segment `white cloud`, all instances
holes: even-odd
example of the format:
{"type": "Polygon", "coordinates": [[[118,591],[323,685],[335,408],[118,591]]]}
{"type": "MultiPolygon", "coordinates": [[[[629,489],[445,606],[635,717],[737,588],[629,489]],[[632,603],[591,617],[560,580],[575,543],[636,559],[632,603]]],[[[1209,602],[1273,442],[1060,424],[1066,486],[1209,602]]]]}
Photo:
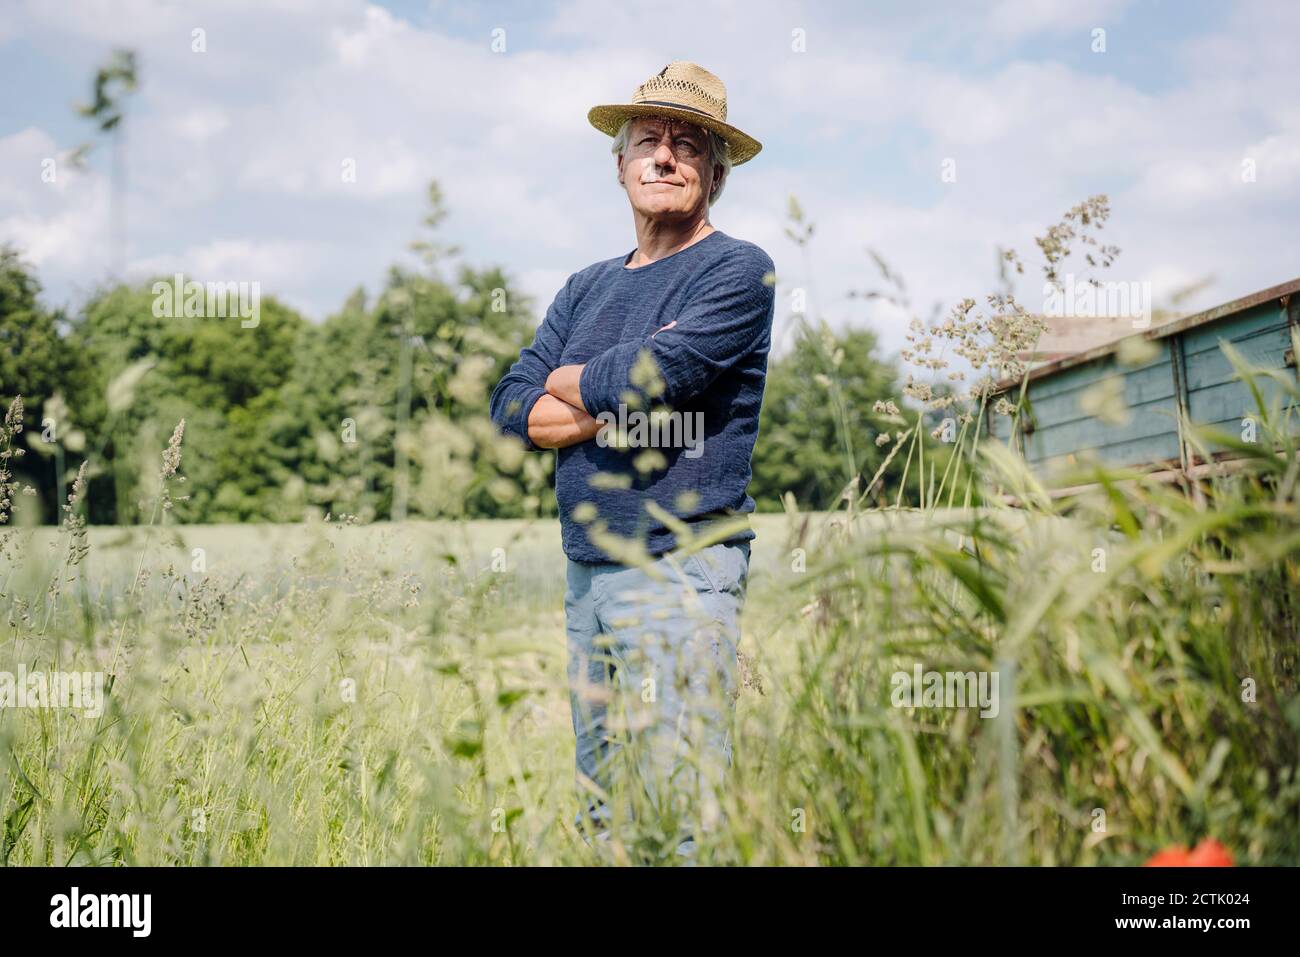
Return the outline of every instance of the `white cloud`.
{"type": "MultiPolygon", "coordinates": [[[[717,226],[769,249],[784,283],[813,282],[823,311],[834,320],[871,317],[889,348],[901,344],[901,317],[844,297],[874,279],[865,246],[877,248],[906,279],[919,311],[991,288],[996,244],[1013,244],[1028,260],[1034,233],[1092,192],[1109,191],[1115,214],[1105,238],[1123,247],[1123,278],[1161,277],[1166,286],[1214,272],[1219,281],[1197,304],[1206,305],[1291,277],[1294,213],[1300,188],[1300,98],[1294,97],[1294,7],[1246,3],[1170,57],[1157,87],[1139,86],[1120,70],[1076,69],[1050,51],[1087,45],[1092,25],[1122,31],[1129,4],[993,0],[939,10],[884,9],[863,18],[850,6],[796,8],[780,2],[664,2],[650,26],[641,7],[577,0],[532,15],[527,29],[503,11],[510,53],[492,55],[489,36],[446,35],[359,0],[263,3],[247,0],[190,9],[138,0],[116,5],[86,1],[22,6],[8,29],[85,81],[112,44],[138,48],[143,85],[130,104],[127,125],[133,274],[156,270],[251,278],[318,317],[334,310],[358,281],[374,286],[417,233],[427,181],[440,180],[450,209],[445,239],[463,245],[469,262],[504,264],[543,310],[570,272],[630,249],[635,239],[604,138],[585,122],[591,104],[626,97],[642,78],[674,57],[696,57],[730,84],[732,119],[765,142],[768,152],[736,172],[714,216],[717,226]],[[808,277],[796,249],[782,234],[786,195],[794,192],[818,224],[808,277]],[[957,160],[957,183],[941,183],[939,162],[949,155],[957,160]],[[193,27],[207,30],[207,54],[190,51],[193,27]],[[789,50],[794,27],[807,30],[808,53],[789,50]],[[681,13],[693,26],[689,42],[668,26],[681,13]],[[1241,183],[1240,162],[1255,158],[1257,182],[1241,183]],[[342,163],[356,163],[356,182],[344,181],[342,163]]],[[[107,150],[96,151],[91,171],[42,190],[38,157],[56,153],[62,121],[53,117],[46,129],[0,130],[0,234],[27,245],[49,285],[75,284],[103,271],[107,150]]]]}
{"type": "Polygon", "coordinates": [[[213,139],[224,132],[231,125],[226,111],[214,108],[199,108],[181,115],[173,121],[172,126],[176,133],[186,139],[198,143],[213,139]]]}
{"type": "Polygon", "coordinates": [[[314,272],[328,248],[323,244],[310,242],[264,241],[240,238],[215,240],[174,252],[135,260],[128,266],[128,273],[138,279],[181,272],[204,281],[259,281],[267,293],[301,284],[303,276],[314,272]]]}
{"type": "Polygon", "coordinates": [[[1080,31],[1086,38],[1091,28],[1105,28],[1108,20],[1128,5],[1126,0],[1078,0],[1068,3],[1061,3],[1056,0],[997,0],[989,14],[988,21],[991,29],[1004,38],[1016,38],[1039,34],[1056,34],[1068,31],[1080,31]]]}
{"type": "Polygon", "coordinates": [[[15,244],[25,260],[37,267],[42,281],[93,283],[102,278],[106,260],[108,196],[103,179],[90,170],[79,170],[69,162],[70,149],[60,147],[52,136],[44,130],[28,128],[0,138],[0,242],[15,244]]]}
{"type": "Polygon", "coordinates": [[[29,128],[0,138],[0,203],[17,207],[31,207],[43,188],[47,191],[62,191],[76,171],[63,169],[62,154],[52,137],[41,129],[29,128]]]}
{"type": "Polygon", "coordinates": [[[101,194],[96,194],[90,206],[43,215],[21,213],[0,217],[0,241],[11,242],[21,250],[24,259],[36,266],[44,278],[48,278],[47,270],[59,278],[92,280],[97,277],[78,274],[83,270],[103,271],[107,239],[106,226],[96,234],[86,234],[87,221],[96,214],[104,221],[107,217],[107,205],[101,194]]]}

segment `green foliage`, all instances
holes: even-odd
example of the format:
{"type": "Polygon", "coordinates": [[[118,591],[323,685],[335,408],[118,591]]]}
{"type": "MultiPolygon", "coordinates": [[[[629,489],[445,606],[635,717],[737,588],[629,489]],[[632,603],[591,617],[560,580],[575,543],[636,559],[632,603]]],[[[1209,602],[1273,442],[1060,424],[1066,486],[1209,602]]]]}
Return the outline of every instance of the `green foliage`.
{"type": "MultiPolygon", "coordinates": [[[[309,513],[352,516],[360,522],[393,517],[517,517],[555,513],[551,454],[527,455],[498,434],[487,413],[491,390],[533,335],[532,306],[500,269],[451,268],[455,248],[432,237],[413,244],[423,269],[393,268],[373,300],[360,288],[328,319],[315,325],[272,297],[261,297],[259,322],[245,326],[235,308],[228,317],[171,316],[184,309],[154,308],[162,287],[115,285],[98,292],[70,322],[40,306],[38,281],[13,250],[0,251],[0,397],[25,396],[28,441],[41,453],[14,467],[20,479],[37,488],[40,515],[52,522],[81,460],[88,461],[86,511],[91,522],[128,524],[146,520],[161,450],[179,419],[186,419],[184,494],[177,496],[170,520],[184,523],[297,522],[309,513]],[[62,416],[54,443],[34,442],[48,403],[62,416]]],[[[787,491],[806,507],[831,506],[854,476],[862,489],[889,452],[873,442],[881,431],[901,431],[902,420],[870,411],[876,401],[895,394],[895,369],[876,358],[876,337],[866,330],[833,333],[824,327],[802,335],[790,354],[772,359],[754,467],[753,493],[761,509],[778,510],[787,491]]],[[[446,214],[435,183],[424,225],[434,232],[446,214]]],[[[893,486],[905,463],[900,455],[873,491],[873,501],[893,486]]]]}
{"type": "MultiPolygon", "coordinates": [[[[897,395],[897,369],[877,358],[877,339],[871,331],[850,329],[837,334],[824,327],[818,331],[804,330],[789,353],[770,363],[753,463],[751,492],[761,510],[781,510],[783,497],[788,491],[807,509],[834,507],[843,489],[856,476],[862,489],[883,462],[889,448],[875,445],[876,436],[896,429],[891,417],[873,411],[874,403],[897,395]],[[846,463],[842,429],[852,435],[856,462],[851,470],[846,463]],[[831,393],[838,385],[838,398],[831,393]]],[[[893,480],[901,473],[901,461],[886,473],[893,480]]]]}
{"type": "Polygon", "coordinates": [[[531,330],[526,304],[499,270],[461,269],[456,285],[394,267],[380,296],[370,306],[359,289],[338,313],[316,326],[274,299],[262,298],[258,324],[246,328],[238,314],[225,318],[155,316],[153,284],[114,288],[94,298],[74,323],[66,344],[72,352],[94,358],[88,378],[76,384],[75,398],[85,430],[101,438],[97,452],[107,466],[91,479],[91,514],[95,521],[137,521],[144,482],[167,435],[181,417],[187,420],[185,472],[190,481],[189,498],[178,502],[174,516],[185,522],[298,521],[306,508],[369,519],[388,515],[392,507],[399,403],[409,396],[405,442],[412,462],[413,484],[451,493],[413,498],[413,514],[522,514],[523,499],[492,484],[509,457],[487,419],[487,397],[531,330]],[[403,394],[402,364],[409,361],[409,385],[403,394]]]}
{"type": "MultiPolygon", "coordinates": [[[[698,855],[704,863],[778,865],[1136,865],[1164,847],[1215,838],[1242,864],[1295,864],[1300,857],[1300,666],[1295,641],[1300,573],[1300,504],[1293,456],[1259,456],[1255,471],[1205,482],[1203,499],[1102,471],[1092,492],[1036,507],[760,517],[744,630],[732,769],[718,826],[702,836],[698,855]],[[998,711],[895,704],[893,677],[918,665],[927,671],[999,673],[998,711]],[[789,569],[790,548],[806,550],[807,570],[789,569]]],[[[573,830],[572,741],[554,523],[500,522],[335,528],[318,522],[289,529],[178,527],[151,542],[141,530],[90,529],[90,551],[76,577],[91,583],[89,600],[48,599],[60,531],[20,533],[0,614],[13,622],[0,667],[101,668],[119,642],[123,652],[99,717],[10,708],[0,729],[1,853],[11,865],[538,864],[672,862],[671,826],[646,805],[633,780],[615,780],[612,803],[642,802],[592,849],[573,830]],[[192,547],[208,551],[207,573],[186,573],[192,547]],[[489,568],[496,548],[510,556],[508,576],[489,568]]],[[[990,503],[1023,466],[995,453],[973,477],[990,503]]]]}
{"type": "Polygon", "coordinates": [[[135,92],[138,85],[136,57],[133,50],[115,50],[109,63],[97,70],[93,82],[93,102],[77,106],[78,114],[93,121],[100,132],[112,132],[118,127],[123,117],[121,97],[135,92]]]}
{"type": "Polygon", "coordinates": [[[58,333],[55,316],[43,309],[37,299],[41,287],[33,274],[22,263],[16,250],[4,245],[0,250],[0,392],[9,402],[16,395],[22,394],[28,407],[39,412],[41,400],[48,398],[57,386],[64,358],[63,344],[58,333]]]}
{"type": "Polygon", "coordinates": [[[189,500],[178,502],[177,519],[193,521],[240,521],[272,514],[274,465],[278,452],[266,431],[266,417],[279,405],[279,391],[291,372],[299,339],[312,327],[295,312],[272,299],[262,299],[260,320],[255,327],[243,328],[238,314],[222,318],[155,315],[153,282],[136,287],[117,286],[93,298],[73,324],[68,347],[93,359],[90,376],[77,384],[74,406],[88,433],[98,438],[91,451],[90,515],[94,521],[137,522],[147,477],[157,470],[157,455],[179,419],[187,419],[185,472],[191,483],[189,500]]]}
{"type": "Polygon", "coordinates": [[[82,449],[78,426],[83,424],[67,413],[65,401],[88,372],[86,357],[71,347],[61,332],[62,315],[47,310],[39,303],[40,284],[14,248],[0,245],[0,403],[6,409],[17,395],[24,400],[24,451],[35,450],[37,455],[25,455],[12,464],[14,475],[36,490],[36,499],[26,506],[35,518],[54,519],[57,514],[57,490],[76,467],[59,476],[60,459],[50,455],[51,448],[41,440],[43,420],[50,419],[56,436],[75,453],[82,449]]]}
{"type": "MultiPolygon", "coordinates": [[[[368,520],[394,516],[524,516],[555,509],[548,483],[552,456],[528,456],[497,433],[488,416],[489,392],[533,334],[530,305],[500,269],[451,268],[456,249],[434,236],[446,214],[437,183],[430,186],[425,239],[413,244],[425,271],[394,267],[373,303],[360,288],[325,322],[314,325],[272,297],[260,297],[257,322],[246,322],[226,292],[226,315],[184,315],[186,295],[171,288],[171,276],[136,286],[112,285],[95,294],[70,322],[40,306],[38,281],[14,249],[0,247],[0,400],[23,395],[27,443],[41,454],[22,461],[21,432],[9,466],[17,482],[35,489],[38,505],[23,514],[56,518],[80,462],[87,462],[86,510],[91,522],[127,524],[143,521],[157,489],[158,455],[179,420],[186,420],[184,467],[187,494],[175,496],[171,519],[182,522],[299,521],[312,512],[368,520]],[[40,434],[43,414],[56,420],[48,442],[40,434]]],[[[123,59],[97,80],[97,105],[85,114],[115,116],[107,87],[130,89],[130,63],[123,59]]]]}
{"type": "MultiPolygon", "coordinates": [[[[360,289],[343,308],[304,338],[283,395],[284,428],[277,433],[295,467],[282,484],[325,512],[371,518],[390,515],[394,496],[399,401],[409,394],[409,416],[404,439],[411,466],[410,514],[427,516],[464,515],[487,517],[524,514],[524,497],[492,490],[502,467],[512,464],[520,471],[507,441],[498,437],[488,418],[488,397],[532,331],[526,299],[512,290],[502,271],[462,269],[455,287],[428,276],[394,268],[379,298],[369,308],[360,289]],[[402,387],[403,361],[409,362],[409,386],[402,387]]],[[[537,470],[535,485],[545,479],[537,470]]]]}

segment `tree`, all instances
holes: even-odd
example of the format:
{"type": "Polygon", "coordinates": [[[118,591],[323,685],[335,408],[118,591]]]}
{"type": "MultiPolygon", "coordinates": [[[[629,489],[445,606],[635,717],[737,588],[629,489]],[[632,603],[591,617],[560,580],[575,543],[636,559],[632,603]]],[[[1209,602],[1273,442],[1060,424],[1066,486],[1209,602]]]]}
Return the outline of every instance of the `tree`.
{"type": "MultiPolygon", "coordinates": [[[[67,411],[65,383],[75,380],[84,370],[77,355],[67,348],[58,328],[62,317],[43,308],[39,302],[40,283],[12,246],[0,246],[0,403],[6,409],[16,395],[24,397],[24,444],[39,454],[27,455],[15,465],[15,472],[37,490],[44,515],[56,516],[68,472],[62,455],[67,442],[76,447],[81,432],[78,421],[67,411]]],[[[79,452],[80,448],[71,446],[70,451],[79,452]]]]}
{"type": "MultiPolygon", "coordinates": [[[[176,316],[176,308],[159,309],[153,282],[104,288],[68,323],[39,308],[37,282],[11,249],[0,256],[0,391],[25,395],[29,431],[40,424],[40,409],[57,397],[87,441],[87,508],[91,522],[136,522],[158,472],[157,453],[184,417],[186,493],[169,515],[182,522],[300,521],[308,508],[372,519],[410,515],[474,517],[517,516],[553,510],[548,456],[527,456],[493,427],[487,409],[491,389],[534,330],[529,304],[499,268],[445,268],[454,249],[431,239],[415,245],[424,269],[394,267],[373,302],[358,288],[339,312],[316,326],[270,297],[261,297],[259,323],[246,328],[228,303],[224,316],[176,316]]],[[[434,229],[445,215],[435,183],[425,224],[434,229]]],[[[53,478],[45,476],[46,516],[56,516],[53,478]]],[[[105,129],[117,128],[108,106],[105,129]]]]}
{"type": "Polygon", "coordinates": [[[333,513],[400,520],[399,476],[409,474],[406,510],[425,517],[460,515],[487,517],[521,513],[525,498],[511,482],[500,483],[502,466],[524,467],[510,459],[489,421],[487,408],[491,387],[509,366],[533,328],[526,298],[512,290],[501,270],[461,268],[454,286],[415,270],[391,269],[382,293],[370,304],[359,289],[339,312],[308,333],[283,394],[285,411],[297,431],[283,439],[298,446],[299,470],[286,481],[301,487],[303,502],[333,513]]]}
{"type": "MultiPolygon", "coordinates": [[[[897,397],[897,369],[876,357],[877,338],[870,330],[847,330],[836,334],[824,326],[801,334],[790,353],[770,363],[753,462],[753,477],[750,490],[760,510],[781,510],[782,495],[790,491],[804,509],[833,508],[852,475],[846,467],[843,430],[851,436],[860,492],[883,461],[888,449],[876,446],[877,435],[897,430],[885,415],[872,411],[876,402],[897,397]],[[841,394],[842,404],[831,401],[832,376],[841,394]]],[[[892,463],[886,477],[893,478],[901,473],[901,463],[892,463]]]]}
{"type": "Polygon", "coordinates": [[[298,341],[308,324],[299,314],[266,296],[260,302],[260,323],[247,329],[236,312],[226,318],[155,316],[152,282],[136,287],[117,286],[93,298],[72,326],[68,346],[91,359],[92,368],[75,392],[75,403],[94,437],[88,499],[94,521],[133,521],[141,494],[141,481],[157,472],[155,457],[180,418],[186,418],[186,470],[190,499],[176,504],[175,517],[183,521],[240,521],[265,517],[266,501],[276,494],[278,448],[268,438],[262,419],[277,410],[278,391],[293,369],[298,341]]]}

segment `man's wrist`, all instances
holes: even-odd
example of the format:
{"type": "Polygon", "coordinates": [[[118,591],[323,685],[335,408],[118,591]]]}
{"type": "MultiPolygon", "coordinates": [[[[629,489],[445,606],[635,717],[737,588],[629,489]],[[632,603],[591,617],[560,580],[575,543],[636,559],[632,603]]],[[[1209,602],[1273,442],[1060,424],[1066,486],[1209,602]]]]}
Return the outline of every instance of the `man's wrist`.
{"type": "Polygon", "coordinates": [[[584,404],[580,385],[582,373],[585,368],[585,364],[572,364],[558,367],[549,374],[545,386],[548,393],[554,397],[572,406],[585,412],[590,412],[584,404]]]}
{"type": "Polygon", "coordinates": [[[529,439],[536,447],[550,449],[561,448],[594,438],[600,427],[598,422],[582,410],[551,394],[543,394],[537,401],[530,412],[527,425],[529,439]]]}

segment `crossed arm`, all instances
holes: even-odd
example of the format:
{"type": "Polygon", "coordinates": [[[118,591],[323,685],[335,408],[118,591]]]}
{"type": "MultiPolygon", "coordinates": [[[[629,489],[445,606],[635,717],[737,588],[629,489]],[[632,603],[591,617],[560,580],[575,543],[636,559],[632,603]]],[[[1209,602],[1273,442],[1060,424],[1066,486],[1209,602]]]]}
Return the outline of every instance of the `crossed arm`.
{"type": "Polygon", "coordinates": [[[529,439],[540,448],[555,449],[567,447],[594,438],[601,425],[583,408],[578,383],[584,365],[567,365],[556,368],[546,379],[546,393],[537,400],[529,413],[527,425],[529,439]]]}
{"type": "Polygon", "coordinates": [[[759,251],[737,256],[711,270],[704,281],[692,288],[688,303],[667,323],[646,339],[622,341],[581,364],[560,365],[569,331],[570,283],[556,297],[534,339],[494,391],[491,402],[492,419],[506,432],[516,435],[533,448],[564,448],[595,438],[601,427],[595,416],[616,410],[626,395],[640,392],[634,372],[646,352],[660,375],[654,401],[679,408],[704,391],[720,374],[741,360],[770,333],[774,292],[764,277],[772,272],[771,260],[759,251]]]}
{"type": "Polygon", "coordinates": [[[490,403],[492,420],[505,432],[519,437],[529,448],[555,450],[593,439],[599,431],[599,423],[587,411],[575,389],[583,366],[559,364],[568,337],[570,284],[566,285],[552,304],[531,345],[522,351],[519,359],[495,388],[490,403]],[[571,389],[567,384],[570,380],[576,385],[571,389]]]}

